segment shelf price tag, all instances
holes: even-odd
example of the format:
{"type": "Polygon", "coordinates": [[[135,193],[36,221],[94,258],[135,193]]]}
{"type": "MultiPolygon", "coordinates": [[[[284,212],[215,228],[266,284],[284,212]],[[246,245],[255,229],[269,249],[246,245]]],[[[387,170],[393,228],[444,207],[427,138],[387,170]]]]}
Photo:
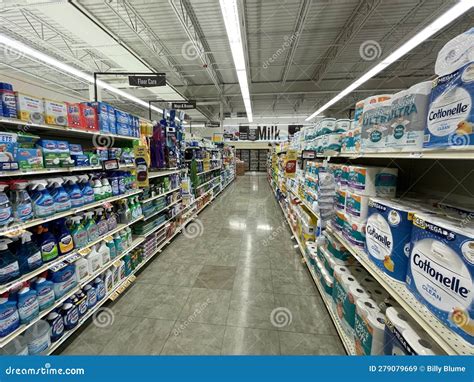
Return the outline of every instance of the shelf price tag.
{"type": "Polygon", "coordinates": [[[109,159],[111,160],[106,160],[102,162],[103,168],[103,170],[107,171],[118,170],[120,167],[119,163],[117,159],[109,159]]]}

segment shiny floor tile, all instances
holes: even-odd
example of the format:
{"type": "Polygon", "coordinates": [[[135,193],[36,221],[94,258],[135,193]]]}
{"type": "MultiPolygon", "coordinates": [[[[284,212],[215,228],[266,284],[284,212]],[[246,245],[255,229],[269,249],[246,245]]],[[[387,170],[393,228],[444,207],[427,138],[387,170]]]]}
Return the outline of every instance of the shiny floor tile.
{"type": "Polygon", "coordinates": [[[280,348],[278,332],[274,330],[267,330],[236,327],[230,327],[226,327],[221,354],[226,355],[280,355],[280,348]]]}

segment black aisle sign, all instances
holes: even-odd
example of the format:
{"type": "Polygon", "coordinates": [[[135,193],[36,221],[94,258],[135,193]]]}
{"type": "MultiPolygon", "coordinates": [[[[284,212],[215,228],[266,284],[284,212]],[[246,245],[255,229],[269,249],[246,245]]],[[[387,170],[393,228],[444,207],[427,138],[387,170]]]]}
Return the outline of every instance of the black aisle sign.
{"type": "Polygon", "coordinates": [[[181,101],[171,102],[171,107],[172,109],[183,110],[195,109],[196,107],[196,102],[195,100],[192,100],[188,101],[181,101]]]}
{"type": "Polygon", "coordinates": [[[129,76],[129,85],[134,86],[145,87],[149,87],[166,86],[166,75],[163,73],[156,73],[158,74],[144,75],[133,75],[129,76]]]}
{"type": "Polygon", "coordinates": [[[206,127],[211,128],[219,128],[220,126],[220,122],[216,122],[210,121],[206,123],[206,127]]]}
{"type": "Polygon", "coordinates": [[[249,126],[239,126],[239,139],[242,140],[248,140],[249,138],[249,126]]]}

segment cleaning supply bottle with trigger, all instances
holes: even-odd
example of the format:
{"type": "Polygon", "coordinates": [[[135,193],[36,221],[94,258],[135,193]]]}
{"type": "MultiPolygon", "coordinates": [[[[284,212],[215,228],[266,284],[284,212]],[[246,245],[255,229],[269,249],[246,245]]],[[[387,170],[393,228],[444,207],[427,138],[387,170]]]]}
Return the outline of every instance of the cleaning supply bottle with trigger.
{"type": "Polygon", "coordinates": [[[55,213],[55,209],[54,200],[46,188],[47,182],[43,180],[33,180],[29,182],[31,193],[30,192],[33,208],[34,214],[36,218],[41,218],[50,216],[55,213]]]}
{"type": "Polygon", "coordinates": [[[75,247],[80,249],[85,247],[88,243],[88,237],[87,232],[83,225],[81,221],[82,220],[82,216],[74,216],[69,219],[73,222],[72,223],[71,230],[70,230],[74,244],[75,247]]]}
{"type": "Polygon", "coordinates": [[[62,185],[64,181],[60,178],[52,178],[47,180],[49,185],[48,189],[50,194],[53,198],[55,210],[57,213],[66,211],[71,209],[71,202],[68,194],[62,185]]]}
{"type": "Polygon", "coordinates": [[[53,260],[57,258],[59,254],[58,247],[56,239],[53,234],[49,232],[49,228],[47,224],[37,226],[37,243],[40,249],[43,262],[45,263],[53,260]]]}
{"type": "Polygon", "coordinates": [[[40,249],[31,239],[33,234],[30,232],[25,230],[21,236],[21,244],[17,252],[19,265],[21,274],[26,274],[33,271],[38,268],[42,266],[43,262],[40,249]]]}
{"type": "Polygon", "coordinates": [[[74,242],[71,234],[65,223],[65,219],[62,218],[55,221],[53,226],[55,235],[57,239],[58,245],[59,255],[66,255],[74,250],[74,242]]]}
{"type": "Polygon", "coordinates": [[[78,175],[80,189],[83,196],[83,199],[84,205],[89,204],[95,201],[95,195],[88,176],[86,175],[80,175],[79,177],[78,175]]]}
{"type": "Polygon", "coordinates": [[[103,215],[104,210],[103,208],[99,208],[95,210],[96,214],[96,223],[98,228],[99,236],[101,237],[105,235],[106,235],[109,230],[108,226],[107,221],[104,214],[103,215]]]}
{"type": "Polygon", "coordinates": [[[74,176],[67,176],[69,177],[64,177],[65,183],[64,187],[69,196],[71,203],[72,208],[76,208],[80,207],[84,205],[84,197],[82,193],[81,189],[78,184],[78,177],[74,176]]]}
{"type": "Polygon", "coordinates": [[[13,242],[9,239],[2,239],[0,242],[0,284],[5,284],[16,279],[20,276],[20,270],[18,260],[16,256],[9,250],[8,245],[13,242]]]}
{"type": "Polygon", "coordinates": [[[28,183],[26,180],[16,180],[11,182],[11,188],[14,192],[12,193],[13,215],[17,222],[23,222],[29,220],[33,218],[33,208],[31,199],[27,191],[28,183]]]}
{"type": "Polygon", "coordinates": [[[113,210],[113,208],[111,204],[110,206],[106,207],[106,212],[107,210],[106,217],[108,228],[109,231],[114,230],[116,227],[117,229],[117,217],[113,210]]]}
{"type": "Polygon", "coordinates": [[[10,224],[13,220],[13,212],[11,203],[4,190],[8,187],[8,183],[4,182],[0,182],[0,226],[4,226],[10,224]]]}
{"type": "Polygon", "coordinates": [[[84,227],[87,232],[88,237],[88,241],[89,243],[97,240],[99,236],[99,233],[98,228],[93,217],[93,212],[89,211],[84,214],[84,215],[86,219],[84,225],[84,227]]]}

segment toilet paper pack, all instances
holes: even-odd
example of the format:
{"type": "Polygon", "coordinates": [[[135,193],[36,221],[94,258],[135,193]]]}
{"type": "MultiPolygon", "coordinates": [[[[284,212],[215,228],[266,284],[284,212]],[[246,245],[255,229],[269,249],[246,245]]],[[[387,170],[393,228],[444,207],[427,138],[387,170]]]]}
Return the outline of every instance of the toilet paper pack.
{"type": "Polygon", "coordinates": [[[468,147],[474,145],[474,110],[473,106],[474,86],[474,61],[463,66],[450,74],[437,78],[433,83],[424,137],[424,148],[433,148],[446,147],[457,148],[468,147]]]}
{"type": "Polygon", "coordinates": [[[400,282],[405,282],[408,265],[413,218],[415,210],[402,204],[392,200],[376,198],[370,198],[368,206],[368,216],[366,230],[366,251],[369,255],[370,260],[380,269],[389,276],[400,282]]]}
{"type": "Polygon", "coordinates": [[[354,329],[355,350],[357,355],[383,355],[385,320],[385,315],[381,313],[374,300],[365,298],[360,298],[356,304],[356,309],[354,329]]]}
{"type": "Polygon", "coordinates": [[[443,76],[453,72],[468,63],[474,61],[474,28],[470,28],[470,29],[454,38],[445,44],[441,50],[439,51],[435,65],[435,73],[439,76],[443,76]]]}
{"type": "Polygon", "coordinates": [[[432,85],[431,81],[425,81],[412,86],[408,89],[395,94],[391,100],[391,112],[387,140],[387,147],[399,151],[420,151],[423,146],[423,139],[432,85]]]}
{"type": "Polygon", "coordinates": [[[325,135],[331,133],[335,131],[336,123],[336,119],[334,118],[324,118],[320,121],[319,126],[319,128],[316,135],[320,136],[325,135]]]}
{"type": "Polygon", "coordinates": [[[388,99],[382,102],[369,104],[370,105],[365,106],[362,118],[361,139],[362,152],[370,152],[385,151],[387,146],[387,139],[390,125],[391,105],[391,99],[388,99]]]}
{"type": "Polygon", "coordinates": [[[394,197],[396,192],[397,179],[398,175],[398,169],[385,167],[363,166],[349,166],[348,186],[351,192],[367,196],[375,196],[394,197]]]}
{"type": "Polygon", "coordinates": [[[343,302],[343,318],[350,328],[354,329],[355,324],[355,320],[356,304],[359,299],[366,299],[371,298],[367,292],[364,287],[358,283],[352,283],[347,285],[346,293],[345,298],[343,302]]]}
{"type": "Polygon", "coordinates": [[[370,197],[350,192],[347,192],[345,199],[345,210],[346,214],[351,215],[352,218],[359,221],[364,222],[367,220],[368,209],[369,199],[370,197]]]}
{"type": "Polygon", "coordinates": [[[471,225],[466,227],[462,221],[423,214],[416,213],[414,217],[411,240],[411,249],[409,265],[406,281],[409,289],[417,299],[426,305],[444,324],[471,344],[474,344],[474,306],[473,301],[474,247],[474,229],[471,225]]]}

